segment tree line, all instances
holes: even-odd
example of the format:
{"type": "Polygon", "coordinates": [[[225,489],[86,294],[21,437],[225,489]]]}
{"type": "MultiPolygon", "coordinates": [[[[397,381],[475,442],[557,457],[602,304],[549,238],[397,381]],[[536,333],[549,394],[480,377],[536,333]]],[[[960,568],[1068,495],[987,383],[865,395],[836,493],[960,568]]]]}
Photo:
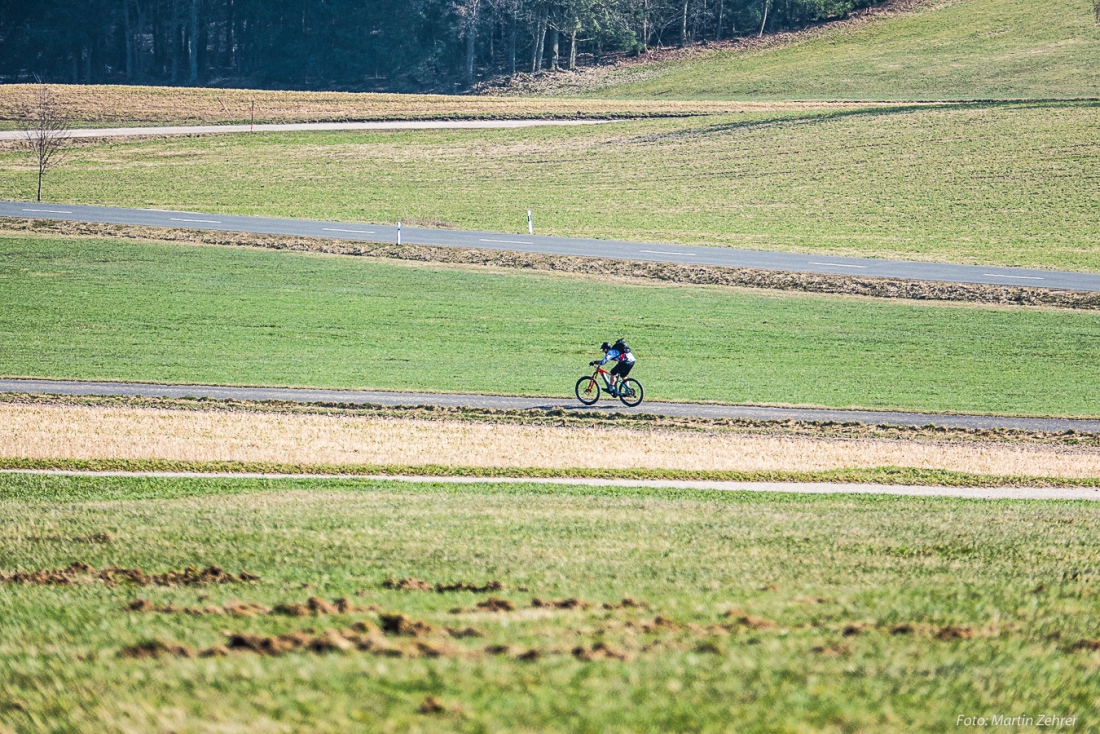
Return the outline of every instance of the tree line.
{"type": "Polygon", "coordinates": [[[494,76],[574,68],[603,62],[618,55],[786,30],[840,17],[883,0],[33,0],[0,0],[0,81],[39,80],[58,83],[110,83],[404,91],[457,91],[494,76]]]}

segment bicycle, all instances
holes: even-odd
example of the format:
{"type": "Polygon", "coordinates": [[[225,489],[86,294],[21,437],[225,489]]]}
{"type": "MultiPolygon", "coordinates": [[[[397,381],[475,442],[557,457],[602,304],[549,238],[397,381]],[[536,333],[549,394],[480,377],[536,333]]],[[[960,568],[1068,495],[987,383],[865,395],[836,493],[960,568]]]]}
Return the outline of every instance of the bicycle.
{"type": "Polygon", "coordinates": [[[586,406],[595,404],[599,398],[601,390],[618,399],[625,405],[629,407],[635,407],[642,402],[644,394],[643,386],[636,379],[628,378],[621,381],[617,387],[612,386],[609,379],[610,373],[597,365],[595,372],[590,376],[581,377],[577,382],[575,388],[575,394],[579,401],[586,406]],[[599,384],[597,377],[603,378],[603,387],[599,384]]]}

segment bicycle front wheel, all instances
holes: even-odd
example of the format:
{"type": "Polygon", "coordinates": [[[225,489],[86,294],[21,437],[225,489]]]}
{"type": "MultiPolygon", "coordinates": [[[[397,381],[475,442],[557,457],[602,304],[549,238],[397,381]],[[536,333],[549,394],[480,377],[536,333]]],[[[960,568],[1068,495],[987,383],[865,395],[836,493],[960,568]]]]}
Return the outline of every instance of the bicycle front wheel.
{"type": "Polygon", "coordinates": [[[619,397],[622,403],[629,407],[634,407],[640,404],[643,400],[644,391],[641,383],[634,379],[628,378],[622,382],[619,392],[619,397]]]}
{"type": "Polygon", "coordinates": [[[595,377],[591,376],[585,376],[578,380],[575,387],[575,392],[576,396],[581,403],[585,405],[593,405],[598,401],[601,389],[595,377]]]}

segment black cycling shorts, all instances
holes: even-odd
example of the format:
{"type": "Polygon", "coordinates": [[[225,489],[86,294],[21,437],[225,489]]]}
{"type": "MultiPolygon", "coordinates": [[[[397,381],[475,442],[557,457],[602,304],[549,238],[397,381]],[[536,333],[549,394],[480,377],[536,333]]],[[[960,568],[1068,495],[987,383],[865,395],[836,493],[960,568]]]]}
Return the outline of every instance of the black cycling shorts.
{"type": "Polygon", "coordinates": [[[618,362],[610,372],[611,375],[626,378],[628,374],[629,374],[635,363],[618,362]]]}

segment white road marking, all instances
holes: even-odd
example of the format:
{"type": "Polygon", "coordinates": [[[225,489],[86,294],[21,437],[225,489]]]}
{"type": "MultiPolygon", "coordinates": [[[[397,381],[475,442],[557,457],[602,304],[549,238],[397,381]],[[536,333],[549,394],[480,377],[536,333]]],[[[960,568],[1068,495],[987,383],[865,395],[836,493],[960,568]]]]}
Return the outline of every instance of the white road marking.
{"type": "Polygon", "coordinates": [[[202,223],[216,223],[220,224],[221,222],[217,220],[194,219],[182,218],[178,218],[172,217],[171,221],[189,222],[202,223]]]}
{"type": "Polygon", "coordinates": [[[983,274],[983,277],[989,277],[1004,278],[1017,279],[1040,280],[1045,279],[1041,277],[1029,276],[1019,276],[996,274],[983,274]]]}
{"type": "Polygon", "coordinates": [[[816,265],[844,268],[850,268],[865,269],[869,266],[864,266],[845,264],[822,262],[810,262],[807,264],[816,265]]]}
{"type": "Polygon", "coordinates": [[[25,208],[21,211],[28,212],[56,213],[63,214],[72,214],[72,211],[57,210],[39,209],[31,209],[25,208]]]}
{"type": "Polygon", "coordinates": [[[681,253],[664,251],[644,250],[640,251],[644,253],[669,255],[676,256],[695,256],[695,253],[681,253]]]}
{"type": "Polygon", "coordinates": [[[496,239],[485,239],[483,238],[478,240],[481,242],[485,242],[507,244],[534,245],[534,242],[524,241],[516,241],[496,239]]]}
{"type": "Polygon", "coordinates": [[[346,233],[367,234],[375,234],[375,231],[366,231],[345,229],[329,228],[322,228],[323,231],[336,232],[346,233]]]}

